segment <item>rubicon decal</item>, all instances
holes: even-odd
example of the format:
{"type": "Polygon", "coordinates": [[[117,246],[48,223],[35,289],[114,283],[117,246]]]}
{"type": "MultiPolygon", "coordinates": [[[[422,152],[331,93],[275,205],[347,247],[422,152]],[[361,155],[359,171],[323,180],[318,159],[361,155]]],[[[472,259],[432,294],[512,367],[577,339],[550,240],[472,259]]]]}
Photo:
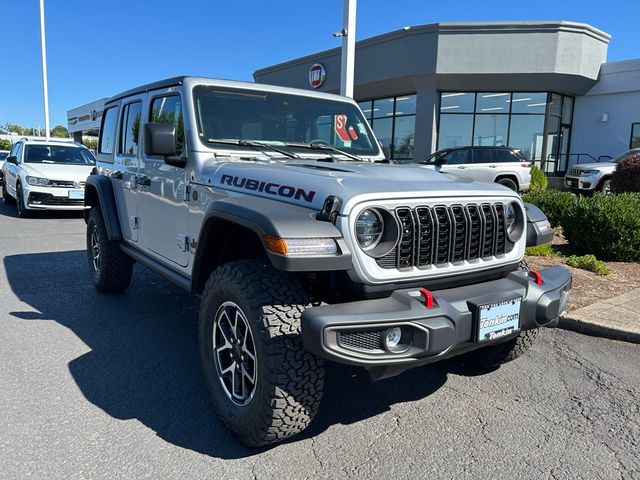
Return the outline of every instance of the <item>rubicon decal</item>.
{"type": "Polygon", "coordinates": [[[307,190],[297,187],[247,178],[240,177],[224,174],[221,178],[221,184],[241,188],[252,191],[263,192],[272,195],[299,200],[301,199],[307,202],[312,202],[316,192],[312,190],[307,190]]]}

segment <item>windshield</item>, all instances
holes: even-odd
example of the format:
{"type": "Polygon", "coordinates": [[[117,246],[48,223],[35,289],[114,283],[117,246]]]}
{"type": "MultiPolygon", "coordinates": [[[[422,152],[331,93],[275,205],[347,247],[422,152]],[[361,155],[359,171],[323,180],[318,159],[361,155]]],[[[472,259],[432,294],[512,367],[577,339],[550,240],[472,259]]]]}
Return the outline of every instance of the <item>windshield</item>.
{"type": "Polygon", "coordinates": [[[640,153],[640,150],[629,150],[609,161],[613,163],[618,163],[622,160],[633,154],[637,154],[640,153]]]}
{"type": "MultiPolygon", "coordinates": [[[[359,109],[351,103],[296,95],[248,90],[229,89],[210,86],[198,86],[193,89],[199,137],[206,144],[218,140],[241,140],[268,143],[292,150],[303,152],[303,146],[287,145],[289,143],[308,144],[312,142],[322,142],[351,154],[361,156],[371,156],[378,155],[380,150],[370,129],[359,109]]],[[[230,148],[246,149],[246,145],[229,145],[230,148]]]]}
{"type": "Polygon", "coordinates": [[[447,151],[439,151],[432,154],[425,159],[417,163],[424,164],[432,164],[430,165],[436,164],[437,161],[443,157],[449,152],[447,151]]]}
{"type": "Polygon", "coordinates": [[[25,163],[63,164],[82,165],[95,165],[95,159],[88,149],[80,147],[74,146],[40,145],[27,145],[25,152],[25,163]]]}

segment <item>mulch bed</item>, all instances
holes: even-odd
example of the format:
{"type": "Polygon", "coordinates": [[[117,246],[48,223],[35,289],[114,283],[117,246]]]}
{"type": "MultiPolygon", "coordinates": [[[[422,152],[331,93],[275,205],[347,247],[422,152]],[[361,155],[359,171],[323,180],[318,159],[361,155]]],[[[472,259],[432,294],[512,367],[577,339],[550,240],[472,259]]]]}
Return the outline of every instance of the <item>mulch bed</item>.
{"type": "MultiPolygon", "coordinates": [[[[567,310],[572,311],[595,303],[600,300],[623,294],[633,289],[640,287],[640,263],[606,262],[613,272],[609,275],[603,276],[584,270],[566,266],[564,257],[560,256],[553,257],[526,256],[526,260],[532,268],[540,269],[558,264],[564,265],[573,275],[573,286],[567,310]]],[[[561,232],[557,232],[551,246],[561,254],[567,254],[567,242],[561,232]]]]}

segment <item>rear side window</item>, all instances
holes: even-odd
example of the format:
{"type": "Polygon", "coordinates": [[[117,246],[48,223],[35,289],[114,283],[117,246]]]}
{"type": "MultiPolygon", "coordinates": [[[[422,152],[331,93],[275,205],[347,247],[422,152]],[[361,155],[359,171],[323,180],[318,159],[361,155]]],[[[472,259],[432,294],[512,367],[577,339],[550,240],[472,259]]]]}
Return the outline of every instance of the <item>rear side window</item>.
{"type": "Polygon", "coordinates": [[[523,161],[517,157],[514,153],[509,150],[503,149],[497,149],[493,151],[494,155],[494,161],[499,163],[518,162],[523,161]]]}
{"type": "Polygon", "coordinates": [[[114,153],[118,107],[112,107],[107,109],[103,115],[103,121],[101,129],[98,152],[105,154],[110,154],[114,153]]]}
{"type": "Polygon", "coordinates": [[[119,153],[128,156],[137,156],[138,152],[140,133],[141,114],[142,106],[141,102],[127,104],[124,108],[121,123],[119,149],[119,153]]]}
{"type": "Polygon", "coordinates": [[[149,121],[153,123],[166,123],[174,125],[176,134],[176,144],[178,152],[182,152],[184,143],[184,130],[183,115],[180,96],[175,95],[154,98],[152,102],[149,121]]]}
{"type": "Polygon", "coordinates": [[[464,164],[469,163],[468,158],[468,150],[464,149],[459,150],[453,150],[443,157],[443,161],[447,164],[464,164]]]}
{"type": "Polygon", "coordinates": [[[472,152],[473,159],[472,161],[474,164],[487,163],[493,162],[491,156],[492,150],[488,149],[473,149],[472,152]]]}

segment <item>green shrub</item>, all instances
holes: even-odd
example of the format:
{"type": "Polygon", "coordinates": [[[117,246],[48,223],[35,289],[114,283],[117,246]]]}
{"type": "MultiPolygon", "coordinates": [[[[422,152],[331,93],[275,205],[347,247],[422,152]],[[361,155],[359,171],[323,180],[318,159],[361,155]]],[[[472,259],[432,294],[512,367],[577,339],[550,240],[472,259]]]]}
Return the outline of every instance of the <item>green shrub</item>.
{"type": "Polygon", "coordinates": [[[597,259],[594,255],[589,254],[581,256],[572,255],[566,259],[566,264],[573,267],[585,270],[590,271],[599,275],[609,275],[611,271],[610,267],[605,263],[597,259]]]}
{"type": "Polygon", "coordinates": [[[534,204],[544,212],[552,226],[556,227],[562,224],[562,218],[569,206],[575,202],[576,198],[573,193],[555,190],[540,190],[542,191],[529,192],[522,195],[523,201],[534,204]]]}
{"type": "Polygon", "coordinates": [[[618,163],[611,180],[611,191],[615,193],[636,192],[640,192],[640,154],[636,154],[628,157],[618,163]]]}
{"type": "Polygon", "coordinates": [[[548,185],[548,181],[547,177],[541,169],[534,164],[531,168],[531,183],[529,191],[534,192],[542,191],[546,190],[548,185]]]}
{"type": "Polygon", "coordinates": [[[0,150],[10,150],[12,147],[12,143],[8,140],[4,139],[0,139],[0,150]]]}
{"type": "Polygon", "coordinates": [[[529,247],[526,248],[526,255],[534,256],[549,257],[553,257],[559,254],[553,249],[551,245],[547,243],[541,245],[529,247]]]}
{"type": "Polygon", "coordinates": [[[627,194],[611,195],[596,194],[591,197],[581,197],[571,204],[563,218],[563,224],[564,234],[572,251],[577,254],[593,254],[604,260],[633,261],[640,261],[640,195],[628,193],[627,194]]]}

